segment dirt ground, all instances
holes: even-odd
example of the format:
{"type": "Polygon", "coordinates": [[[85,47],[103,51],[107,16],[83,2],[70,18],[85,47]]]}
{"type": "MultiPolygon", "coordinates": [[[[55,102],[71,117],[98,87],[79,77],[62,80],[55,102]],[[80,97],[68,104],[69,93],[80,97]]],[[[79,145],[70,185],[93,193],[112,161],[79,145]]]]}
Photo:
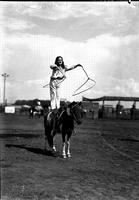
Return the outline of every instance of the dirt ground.
{"type": "Polygon", "coordinates": [[[0,151],[1,157],[1,200],[138,200],[139,198],[139,120],[100,120],[84,119],[82,124],[76,127],[76,134],[73,135],[71,141],[71,151],[72,157],[65,159],[61,158],[62,143],[60,134],[56,135],[55,142],[57,150],[57,154],[53,156],[48,152],[44,153],[44,135],[43,118],[39,118],[29,119],[28,116],[4,115],[0,117],[0,143],[1,147],[0,151]]]}

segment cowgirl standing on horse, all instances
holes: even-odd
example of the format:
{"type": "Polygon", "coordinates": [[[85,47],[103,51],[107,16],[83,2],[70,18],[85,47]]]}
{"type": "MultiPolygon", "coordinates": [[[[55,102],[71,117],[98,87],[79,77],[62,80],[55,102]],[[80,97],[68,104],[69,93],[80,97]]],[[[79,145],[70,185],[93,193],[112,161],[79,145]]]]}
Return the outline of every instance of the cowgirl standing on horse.
{"type": "Polygon", "coordinates": [[[58,109],[60,108],[60,87],[61,83],[66,79],[65,73],[70,70],[74,69],[78,67],[83,67],[79,64],[73,66],[69,68],[65,65],[62,57],[58,56],[55,60],[55,64],[51,65],[50,67],[52,70],[52,74],[50,80],[50,91],[51,107],[44,117],[45,137],[45,151],[46,149],[46,141],[48,141],[49,146],[52,152],[56,152],[56,149],[53,141],[54,137],[58,132],[62,133],[62,140],[63,144],[62,153],[63,158],[70,157],[70,140],[71,136],[74,131],[74,122],[78,123],[76,124],[81,124],[81,110],[79,105],[75,102],[70,103],[66,109],[62,110],[58,109]]]}
{"type": "Polygon", "coordinates": [[[52,74],[50,80],[50,92],[51,106],[51,110],[55,112],[60,108],[60,87],[61,83],[65,80],[66,77],[65,74],[67,71],[75,69],[77,67],[83,67],[80,64],[74,65],[73,66],[69,68],[65,65],[62,57],[61,56],[57,56],[55,60],[55,64],[51,65],[50,67],[52,70],[52,74]]]}
{"type": "MultiPolygon", "coordinates": [[[[52,70],[52,74],[50,80],[50,92],[51,106],[49,111],[44,116],[45,137],[45,151],[46,149],[46,141],[48,141],[49,146],[53,154],[56,150],[53,139],[57,132],[63,133],[62,134],[62,143],[63,141],[62,154],[63,158],[70,157],[71,157],[70,150],[70,140],[71,136],[74,131],[74,123],[81,124],[82,122],[81,118],[82,118],[81,112],[82,114],[81,104],[76,102],[73,102],[68,105],[64,110],[60,110],[60,87],[61,83],[66,79],[65,73],[70,70],[74,69],[78,67],[82,67],[82,68],[85,73],[87,77],[87,79],[76,91],[76,92],[84,85],[90,80],[94,82],[91,78],[89,78],[86,72],[83,68],[83,66],[79,64],[73,65],[73,66],[69,68],[65,65],[62,56],[57,56],[59,57],[56,57],[54,65],[49,66],[52,70]]],[[[94,85],[87,89],[75,94],[74,95],[78,94],[82,92],[86,91],[94,86],[94,85]]]]}

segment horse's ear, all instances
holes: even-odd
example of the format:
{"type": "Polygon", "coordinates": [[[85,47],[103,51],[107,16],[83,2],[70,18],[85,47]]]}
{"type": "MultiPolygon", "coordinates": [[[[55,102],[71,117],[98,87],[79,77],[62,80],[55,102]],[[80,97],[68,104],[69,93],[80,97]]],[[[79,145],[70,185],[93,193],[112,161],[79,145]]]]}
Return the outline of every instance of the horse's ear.
{"type": "Polygon", "coordinates": [[[80,107],[82,104],[81,100],[78,104],[80,107]]]}
{"type": "Polygon", "coordinates": [[[76,105],[78,103],[74,101],[73,100],[72,105],[76,105]]]}

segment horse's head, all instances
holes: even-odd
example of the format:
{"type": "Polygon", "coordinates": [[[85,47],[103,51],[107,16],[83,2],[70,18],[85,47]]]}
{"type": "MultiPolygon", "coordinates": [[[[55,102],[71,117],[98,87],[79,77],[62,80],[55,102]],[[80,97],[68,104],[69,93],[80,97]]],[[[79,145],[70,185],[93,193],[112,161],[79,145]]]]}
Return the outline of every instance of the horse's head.
{"type": "Polygon", "coordinates": [[[81,103],[73,102],[67,106],[70,108],[70,112],[77,124],[81,124],[83,122],[81,121],[82,115],[82,110],[81,109],[80,104],[81,103]]]}

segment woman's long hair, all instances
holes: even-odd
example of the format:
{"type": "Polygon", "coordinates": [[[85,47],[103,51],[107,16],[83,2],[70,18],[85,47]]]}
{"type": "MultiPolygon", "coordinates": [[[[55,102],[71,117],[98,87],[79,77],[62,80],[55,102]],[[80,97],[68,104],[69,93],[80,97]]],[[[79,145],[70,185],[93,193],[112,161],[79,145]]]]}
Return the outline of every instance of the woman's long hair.
{"type": "Polygon", "coordinates": [[[61,64],[62,68],[65,68],[65,63],[64,65],[63,57],[61,56],[57,56],[55,60],[55,64],[58,65],[58,59],[61,58],[62,60],[62,66],[61,64]]]}

